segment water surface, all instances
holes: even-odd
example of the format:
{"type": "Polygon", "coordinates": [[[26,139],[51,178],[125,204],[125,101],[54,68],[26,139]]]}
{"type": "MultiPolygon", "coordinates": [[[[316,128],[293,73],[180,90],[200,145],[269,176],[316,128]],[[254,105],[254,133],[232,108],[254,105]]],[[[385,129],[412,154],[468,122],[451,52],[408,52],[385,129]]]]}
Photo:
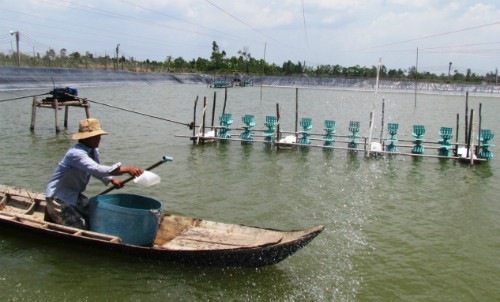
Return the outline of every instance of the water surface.
{"type": "MultiPolygon", "coordinates": [[[[99,119],[104,129],[110,133],[101,142],[102,161],[109,164],[119,161],[126,165],[149,166],[167,154],[175,159],[155,169],[163,179],[159,185],[147,188],[132,184],[126,186],[121,192],[143,194],[159,199],[167,210],[179,214],[219,221],[282,229],[299,229],[321,224],[325,226],[325,231],[301,251],[278,265],[257,269],[216,268],[147,260],[103,252],[0,228],[0,297],[5,301],[181,301],[495,301],[500,295],[497,283],[500,275],[500,206],[498,202],[499,166],[497,158],[488,163],[472,166],[448,160],[399,156],[386,158],[365,158],[364,153],[350,154],[343,150],[327,152],[320,149],[277,151],[259,143],[242,147],[239,142],[194,147],[188,139],[174,136],[191,134],[189,127],[93,103],[90,115],[99,119]]],[[[332,119],[337,121],[337,135],[348,135],[349,120],[361,121],[361,135],[367,135],[370,111],[375,113],[374,136],[380,136],[383,98],[385,101],[384,122],[400,123],[400,138],[411,139],[412,124],[426,125],[427,141],[438,141],[438,129],[443,126],[455,128],[457,115],[463,120],[465,96],[418,95],[417,104],[413,94],[299,89],[299,117],[312,117],[315,133],[323,133],[323,120],[332,119]]],[[[31,99],[0,103],[0,149],[1,183],[43,192],[48,179],[64,153],[74,142],[70,139],[84,113],[82,109],[70,108],[69,130],[54,134],[54,110],[38,109],[35,132],[30,133],[31,99]]],[[[184,123],[192,121],[194,101],[198,95],[198,118],[203,98],[208,97],[207,120],[210,125],[214,91],[217,99],[216,120],[222,111],[225,91],[211,89],[201,85],[131,85],[124,87],[79,88],[79,95],[103,103],[184,123]]],[[[265,115],[275,115],[278,103],[282,119],[281,130],[294,131],[296,90],[292,88],[247,87],[229,89],[225,111],[233,114],[235,127],[242,127],[241,116],[254,113],[258,129],[264,129],[265,115]]],[[[489,128],[496,134],[500,131],[498,98],[470,97],[470,107],[477,110],[481,102],[483,128],[489,128]]],[[[100,192],[105,188],[95,179],[88,188],[89,196],[100,192]]],[[[15,95],[33,95],[39,91],[16,91],[15,95]]],[[[0,99],[12,98],[12,92],[0,92],[0,99]]],[[[337,145],[342,146],[344,140],[339,137],[337,145]]]]}

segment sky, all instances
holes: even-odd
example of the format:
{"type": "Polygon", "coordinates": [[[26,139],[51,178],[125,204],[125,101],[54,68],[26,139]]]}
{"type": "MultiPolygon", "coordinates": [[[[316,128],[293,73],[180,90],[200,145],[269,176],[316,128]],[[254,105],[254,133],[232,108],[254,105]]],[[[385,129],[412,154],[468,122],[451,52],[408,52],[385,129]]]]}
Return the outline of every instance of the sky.
{"type": "Polygon", "coordinates": [[[15,32],[20,32],[20,51],[26,54],[39,53],[43,55],[52,47],[58,54],[63,47],[68,54],[77,51],[82,54],[89,52],[97,56],[115,56],[117,47],[120,56],[142,60],[165,61],[168,56],[189,61],[199,57],[209,60],[214,40],[227,57],[238,56],[238,51],[245,51],[253,57],[279,66],[288,61],[304,63],[308,66],[331,65],[371,67],[381,63],[388,69],[399,69],[406,71],[415,65],[420,72],[439,74],[457,71],[465,74],[468,69],[479,75],[495,72],[500,65],[500,1],[493,0],[271,0],[44,0],[0,0],[0,52],[10,53],[16,50],[15,32]]]}

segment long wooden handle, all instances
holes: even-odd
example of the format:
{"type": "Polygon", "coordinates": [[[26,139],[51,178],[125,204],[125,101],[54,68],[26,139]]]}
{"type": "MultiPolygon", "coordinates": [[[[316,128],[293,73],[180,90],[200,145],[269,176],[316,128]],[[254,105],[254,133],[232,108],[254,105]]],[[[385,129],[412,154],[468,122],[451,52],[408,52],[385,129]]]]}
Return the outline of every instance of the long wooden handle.
{"type": "MultiPolygon", "coordinates": [[[[165,162],[169,161],[173,161],[173,158],[168,156],[163,156],[163,158],[159,161],[147,168],[145,170],[149,171],[164,163],[165,162]]],[[[117,188],[114,186],[112,186],[99,194],[97,195],[102,195],[107,193],[117,188]]],[[[123,185],[128,182],[134,179],[136,177],[132,176],[123,181],[122,184],[123,185]]]]}

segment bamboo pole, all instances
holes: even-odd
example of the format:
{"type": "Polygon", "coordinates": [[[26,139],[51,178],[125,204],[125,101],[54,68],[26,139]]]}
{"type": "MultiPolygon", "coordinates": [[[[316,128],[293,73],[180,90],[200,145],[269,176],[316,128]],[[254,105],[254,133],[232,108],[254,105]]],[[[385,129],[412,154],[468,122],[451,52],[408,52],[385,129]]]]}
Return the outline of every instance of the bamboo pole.
{"type": "Polygon", "coordinates": [[[203,137],[202,141],[204,142],[205,140],[205,122],[207,103],[207,97],[204,97],[204,103],[202,113],[202,122],[199,127],[196,141],[196,144],[199,144],[200,138],[201,137],[203,137]],[[201,135],[200,133],[201,131],[201,135]]]}
{"type": "Polygon", "coordinates": [[[84,98],[83,103],[85,106],[85,112],[87,120],[89,117],[90,119],[90,111],[89,107],[90,107],[86,98],[85,100],[84,98]]]}
{"type": "Polygon", "coordinates": [[[225,89],[225,94],[223,108],[222,114],[226,113],[225,112],[227,99],[227,86],[225,89]]]}
{"type": "Polygon", "coordinates": [[[468,132],[467,137],[468,137],[467,144],[467,157],[469,157],[469,155],[472,159],[473,152],[471,152],[471,141],[472,131],[473,113],[473,109],[471,109],[470,120],[468,132]]]}
{"type": "Polygon", "coordinates": [[[214,91],[213,103],[212,114],[211,126],[213,127],[214,125],[215,116],[216,102],[216,92],[214,91]]]}
{"type": "Polygon", "coordinates": [[[54,99],[54,108],[53,106],[55,113],[55,129],[56,133],[59,133],[60,131],[58,121],[58,119],[59,103],[57,99],[54,99]]]}
{"type": "Polygon", "coordinates": [[[455,146],[455,156],[459,155],[458,154],[458,149],[459,133],[459,115],[457,112],[456,118],[457,116],[456,121],[456,129],[455,146]]]}
{"type": "Polygon", "coordinates": [[[469,151],[470,155],[470,165],[472,166],[474,163],[474,153],[475,155],[474,146],[474,139],[473,134],[472,136],[474,129],[473,131],[474,126],[473,121],[474,121],[473,117],[474,115],[474,111],[472,108],[471,112],[470,125],[469,140],[470,138],[470,148],[472,148],[473,149],[469,151]]]}
{"type": "Polygon", "coordinates": [[[465,124],[465,128],[464,142],[468,143],[467,142],[469,141],[468,132],[469,127],[468,122],[469,118],[468,117],[468,110],[469,112],[468,106],[469,108],[468,99],[469,93],[467,90],[466,94],[465,107],[465,120],[464,118],[465,124]]]}
{"type": "Polygon", "coordinates": [[[30,131],[32,131],[33,132],[35,128],[36,116],[36,114],[38,103],[36,95],[33,99],[32,108],[32,115],[31,120],[30,131]]]}
{"type": "Polygon", "coordinates": [[[295,132],[296,142],[298,139],[298,113],[299,107],[298,88],[296,88],[296,92],[295,113],[295,132]]]}
{"type": "Polygon", "coordinates": [[[64,124],[64,129],[68,129],[68,124],[69,110],[69,106],[64,106],[65,108],[64,124]]]}
{"type": "Polygon", "coordinates": [[[385,98],[383,98],[382,103],[382,109],[381,124],[380,141],[380,143],[383,143],[384,129],[385,110],[385,98]]]}
{"type": "Polygon", "coordinates": [[[204,97],[204,106],[203,113],[202,118],[203,116],[202,131],[204,137],[205,135],[205,131],[206,115],[206,109],[208,104],[207,99],[207,97],[204,97]]]}
{"type": "MultiPolygon", "coordinates": [[[[196,133],[196,111],[198,99],[198,96],[197,96],[194,103],[193,118],[193,135],[191,136],[195,137],[196,133]]],[[[193,144],[196,144],[196,142],[197,141],[193,140],[193,144]]]]}
{"type": "MultiPolygon", "coordinates": [[[[365,156],[368,157],[370,156],[371,146],[372,134],[374,122],[374,115],[373,111],[371,112],[370,113],[369,130],[368,143],[369,144],[365,145],[365,156]]],[[[366,143],[366,140],[365,141],[366,143]]]]}
{"type": "MultiPolygon", "coordinates": [[[[281,138],[280,123],[280,114],[279,103],[276,103],[276,111],[277,119],[276,136],[276,141],[279,142],[281,138]]],[[[279,145],[278,148],[279,150],[279,145]]]]}
{"type": "Polygon", "coordinates": [[[479,111],[478,116],[479,114],[478,121],[478,140],[477,147],[475,151],[476,156],[479,157],[479,153],[481,142],[481,137],[482,119],[482,103],[480,103],[479,106],[479,111]]]}

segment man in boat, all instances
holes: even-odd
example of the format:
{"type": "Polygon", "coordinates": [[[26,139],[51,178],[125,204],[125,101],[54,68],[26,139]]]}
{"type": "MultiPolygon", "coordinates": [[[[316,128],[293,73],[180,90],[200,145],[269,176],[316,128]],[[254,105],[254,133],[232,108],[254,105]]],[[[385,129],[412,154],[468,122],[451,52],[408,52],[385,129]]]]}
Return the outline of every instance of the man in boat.
{"type": "Polygon", "coordinates": [[[60,161],[48,183],[45,194],[47,203],[47,213],[54,222],[64,225],[84,229],[89,229],[89,202],[87,197],[83,193],[92,176],[100,180],[107,186],[110,182],[117,188],[123,187],[123,181],[114,178],[111,176],[120,175],[127,173],[132,176],[140,176],[144,171],[135,167],[128,167],[124,166],[119,162],[111,166],[101,165],[99,159],[99,154],[98,147],[102,136],[108,133],[103,131],[98,120],[93,118],[80,121],[79,131],[72,136],[72,138],[79,141],[69,149],[62,160],[60,161]]]}

